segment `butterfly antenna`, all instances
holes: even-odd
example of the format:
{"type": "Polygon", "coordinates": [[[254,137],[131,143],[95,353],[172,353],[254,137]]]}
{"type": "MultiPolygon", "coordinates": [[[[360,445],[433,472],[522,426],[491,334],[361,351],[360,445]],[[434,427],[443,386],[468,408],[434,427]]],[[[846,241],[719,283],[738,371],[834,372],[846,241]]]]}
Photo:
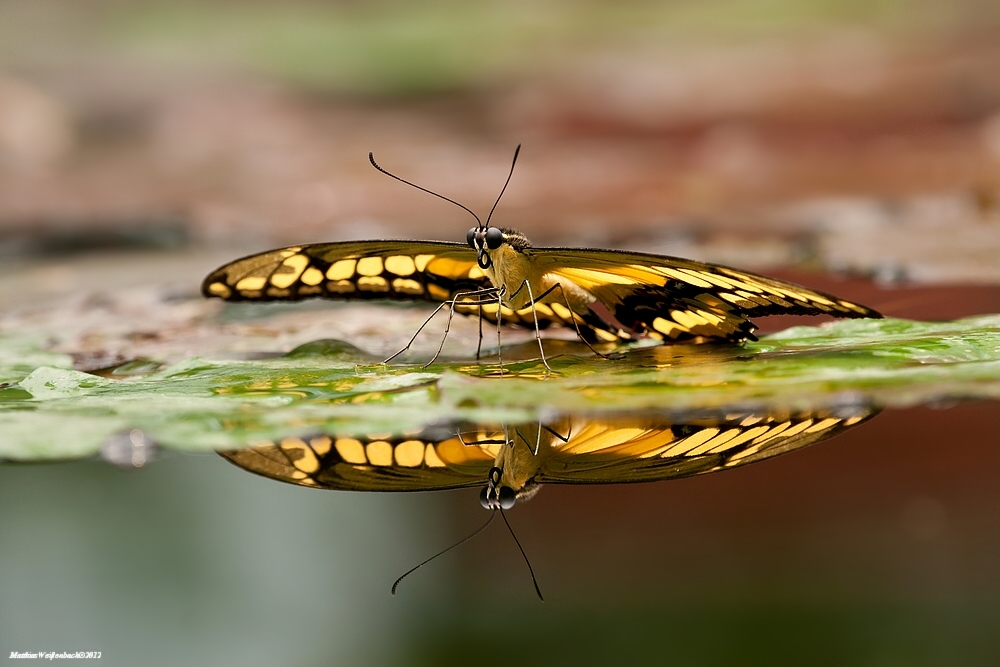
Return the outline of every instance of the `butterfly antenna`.
{"type": "Polygon", "coordinates": [[[369,152],[369,159],[372,165],[380,172],[392,178],[417,189],[437,197],[453,204],[461,208],[473,216],[480,228],[484,227],[479,217],[469,208],[454,200],[408,181],[389,172],[378,165],[374,159],[372,152],[369,152]]]}
{"type": "Polygon", "coordinates": [[[487,218],[486,224],[484,228],[488,228],[491,217],[504,193],[511,179],[521,147],[519,143],[515,150],[509,174],[505,183],[487,218]]]}
{"type": "Polygon", "coordinates": [[[495,512],[491,512],[490,517],[484,525],[468,536],[456,543],[422,562],[405,573],[396,580],[391,588],[391,594],[395,596],[397,587],[403,579],[421,567],[479,535],[489,526],[495,517],[495,512]]]}
{"type": "Polygon", "coordinates": [[[528,559],[524,550],[512,529],[503,510],[501,508],[499,511],[508,529],[519,549],[526,563],[537,595],[540,601],[544,602],[544,600],[529,560],[528,559]]]}

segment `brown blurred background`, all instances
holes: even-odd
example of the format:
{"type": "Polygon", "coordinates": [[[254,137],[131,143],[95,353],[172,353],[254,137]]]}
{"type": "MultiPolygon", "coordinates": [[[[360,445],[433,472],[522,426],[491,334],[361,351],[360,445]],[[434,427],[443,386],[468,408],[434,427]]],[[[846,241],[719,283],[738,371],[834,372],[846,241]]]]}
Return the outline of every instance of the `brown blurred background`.
{"type": "MultiPolygon", "coordinates": [[[[535,2],[151,2],[0,1],[0,331],[43,336],[86,368],[140,355],[171,360],[224,346],[188,331],[218,307],[195,300],[198,281],[211,268],[240,254],[289,243],[387,237],[462,240],[471,221],[460,210],[381,176],[367,162],[368,150],[394,172],[486,213],[503,182],[515,144],[525,145],[496,221],[521,228],[538,244],[631,248],[723,262],[793,279],[857,299],[897,316],[933,319],[1000,311],[1000,5],[990,0],[535,2]]],[[[478,522],[474,494],[372,497],[304,492],[250,478],[212,458],[170,457],[130,477],[96,463],[0,470],[0,650],[106,650],[105,664],[401,664],[509,660],[591,664],[642,659],[683,664],[983,665],[1000,663],[1000,505],[997,406],[888,412],[831,444],[723,476],[626,489],[549,489],[513,515],[550,600],[535,607],[515,551],[496,533],[426,569],[393,601],[384,592],[393,577],[478,522]]],[[[332,338],[372,331],[370,311],[312,313],[332,338]]],[[[271,348],[285,349],[316,336],[296,315],[263,323],[271,348]]]]}
{"type": "Polygon", "coordinates": [[[379,176],[365,161],[369,149],[389,168],[485,212],[500,188],[514,144],[524,143],[523,157],[499,215],[503,223],[521,226],[537,243],[643,247],[765,267],[809,261],[893,280],[996,282],[1000,235],[1000,54],[997,4],[977,0],[902,2],[660,2],[405,3],[383,2],[0,3],[0,237],[7,255],[77,244],[270,246],[294,242],[379,237],[461,239],[469,222],[459,210],[379,176]]]}

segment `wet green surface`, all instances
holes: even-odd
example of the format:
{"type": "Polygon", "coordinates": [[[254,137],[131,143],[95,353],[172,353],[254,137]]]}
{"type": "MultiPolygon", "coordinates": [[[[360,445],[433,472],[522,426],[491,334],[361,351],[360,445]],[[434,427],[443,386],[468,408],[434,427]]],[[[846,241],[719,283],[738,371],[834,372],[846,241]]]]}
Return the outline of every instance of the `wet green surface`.
{"type": "MultiPolygon", "coordinates": [[[[323,340],[300,347],[282,358],[244,361],[192,358],[162,369],[149,359],[93,374],[71,370],[69,357],[46,353],[24,338],[0,337],[0,457],[15,460],[58,459],[92,455],[115,433],[137,428],[164,447],[189,450],[231,449],[254,441],[322,431],[339,433],[398,432],[456,420],[504,422],[532,420],[559,414],[675,413],[707,409],[807,409],[865,402],[892,407],[1000,397],[1000,315],[989,315],[950,322],[923,323],[892,319],[845,321],[820,326],[793,328],[744,346],[663,346],[634,349],[613,360],[598,359],[577,345],[555,340],[548,346],[551,376],[537,358],[505,363],[502,372],[495,362],[455,361],[424,367],[408,364],[384,366],[349,344],[323,340]]],[[[525,345],[507,354],[530,353],[533,346],[525,345]]]]}

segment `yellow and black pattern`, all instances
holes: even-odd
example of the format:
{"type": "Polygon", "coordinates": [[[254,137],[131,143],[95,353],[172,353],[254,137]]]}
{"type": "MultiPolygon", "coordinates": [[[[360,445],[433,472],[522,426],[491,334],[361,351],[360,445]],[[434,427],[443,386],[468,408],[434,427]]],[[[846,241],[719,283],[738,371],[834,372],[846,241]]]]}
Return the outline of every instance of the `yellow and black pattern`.
{"type": "Polygon", "coordinates": [[[240,467],[277,480],[317,488],[369,491],[408,491],[449,489],[480,485],[485,478],[500,448],[499,444],[466,446],[456,432],[444,433],[438,432],[396,435],[386,434],[372,434],[361,437],[339,437],[319,435],[253,443],[246,449],[220,453],[240,467]]]}
{"type": "Polygon", "coordinates": [[[575,326],[588,342],[620,342],[648,336],[666,342],[722,339],[737,342],[754,338],[751,317],[783,314],[806,315],[828,314],[838,317],[882,317],[869,308],[824,293],[731,268],[672,257],[607,250],[531,247],[518,231],[503,230],[519,243],[507,246],[509,264],[532,285],[532,293],[540,297],[533,305],[525,302],[524,283],[495,285],[477,263],[476,251],[464,244],[420,241],[366,241],[304,245],[284,248],[242,258],[217,269],[203,281],[203,295],[231,301],[299,300],[316,297],[336,299],[381,299],[440,302],[458,298],[456,310],[465,315],[481,315],[489,321],[531,327],[559,326],[575,326]],[[504,301],[483,291],[503,287],[504,301]],[[507,298],[521,292],[517,309],[507,298]]]}
{"type": "Polygon", "coordinates": [[[797,285],[722,266],[671,257],[619,251],[563,248],[543,249],[526,248],[522,251],[540,270],[571,281],[594,295],[606,313],[595,309],[584,315],[586,325],[592,329],[592,340],[612,341],[647,336],[668,342],[696,339],[724,339],[738,341],[753,337],[755,326],[748,318],[775,315],[829,315],[848,318],[881,317],[879,313],[866,307],[797,285]]]}
{"type": "MultiPolygon", "coordinates": [[[[212,272],[202,283],[202,295],[232,301],[294,301],[312,298],[345,299],[370,299],[445,302],[463,293],[493,287],[477,264],[475,254],[467,245],[443,242],[365,241],[307,245],[283,248],[238,259],[212,272]]],[[[483,318],[496,324],[498,310],[504,324],[535,326],[531,307],[514,310],[499,303],[497,299],[485,299],[476,295],[460,296],[456,311],[466,315],[478,315],[481,305],[483,318]],[[478,305],[461,305],[461,300],[476,301],[478,305]]],[[[572,324],[547,307],[537,308],[540,328],[572,324]]]]}
{"type": "Polygon", "coordinates": [[[542,467],[533,481],[537,483],[626,483],[664,480],[723,470],[770,458],[833,437],[875,415],[876,409],[858,407],[846,412],[814,412],[803,414],[735,414],[717,418],[687,421],[670,425],[642,423],[635,424],[590,422],[573,425],[572,437],[564,443],[555,440],[550,461],[542,467]]]}
{"type": "Polygon", "coordinates": [[[403,435],[374,434],[363,437],[340,437],[320,435],[256,443],[247,449],[221,453],[230,461],[250,471],[281,481],[317,488],[370,491],[425,491],[485,485],[490,468],[501,467],[505,483],[521,497],[529,497],[541,483],[593,484],[659,481],[722,470],[777,456],[832,437],[870,418],[878,411],[860,406],[848,411],[795,414],[738,414],[679,422],[563,419],[551,424],[528,423],[507,427],[473,426],[403,435]]]}
{"type": "Polygon", "coordinates": [[[318,297],[337,299],[382,299],[443,301],[453,298],[457,292],[490,287],[489,281],[477,266],[475,256],[468,247],[461,244],[437,242],[365,241],[294,246],[245,257],[217,269],[203,281],[203,295],[233,301],[299,300],[318,297]]]}

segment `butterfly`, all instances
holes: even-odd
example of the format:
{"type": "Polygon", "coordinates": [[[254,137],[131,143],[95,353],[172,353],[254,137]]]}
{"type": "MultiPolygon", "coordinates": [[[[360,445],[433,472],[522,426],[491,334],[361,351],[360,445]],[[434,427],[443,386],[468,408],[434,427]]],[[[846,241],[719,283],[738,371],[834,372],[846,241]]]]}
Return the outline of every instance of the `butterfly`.
{"type": "Polygon", "coordinates": [[[554,421],[505,425],[434,426],[414,433],[381,433],[355,437],[324,433],[255,443],[244,449],[219,452],[222,456],[243,469],[276,480],[312,488],[361,491],[426,491],[481,486],[480,504],[491,512],[489,520],[472,534],[407,571],[392,584],[392,594],[403,579],[428,562],[480,534],[499,513],[524,557],[538,598],[543,598],[531,565],[503,512],[536,495],[543,483],[590,484],[648,482],[698,475],[737,467],[786,453],[835,436],[871,418],[878,412],[875,408],[856,405],[849,408],[799,413],[750,412],[679,419],[672,422],[662,418],[591,419],[568,416],[554,421]]]}
{"type": "Polygon", "coordinates": [[[507,509],[535,495],[542,484],[595,484],[649,482],[698,475],[733,468],[776,456],[835,436],[873,417],[878,410],[864,405],[847,408],[790,413],[753,411],[670,420],[652,417],[605,419],[567,417],[547,422],[533,422],[510,425],[479,425],[435,426],[413,433],[352,436],[322,433],[253,443],[247,448],[219,453],[241,468],[276,480],[313,488],[359,491],[426,491],[482,486],[480,501],[488,509],[507,509]]]}
{"type": "MultiPolygon", "coordinates": [[[[237,259],[213,271],[202,283],[203,295],[231,301],[295,301],[309,298],[428,301],[449,309],[449,326],[452,314],[475,315],[497,325],[499,351],[500,324],[533,328],[546,367],[539,331],[552,327],[570,327],[595,353],[594,344],[650,339],[663,343],[756,340],[752,318],[773,315],[828,315],[851,318],[878,318],[882,316],[870,308],[821,292],[730,267],[667,256],[614,250],[532,246],[526,236],[513,228],[489,226],[500,196],[485,222],[462,204],[414,184],[382,169],[369,154],[375,168],[391,177],[460,206],[474,216],[477,225],[468,231],[465,242],[371,240],[290,246],[237,259]]],[[[406,346],[386,362],[409,348],[426,321],[406,346]]]]}

